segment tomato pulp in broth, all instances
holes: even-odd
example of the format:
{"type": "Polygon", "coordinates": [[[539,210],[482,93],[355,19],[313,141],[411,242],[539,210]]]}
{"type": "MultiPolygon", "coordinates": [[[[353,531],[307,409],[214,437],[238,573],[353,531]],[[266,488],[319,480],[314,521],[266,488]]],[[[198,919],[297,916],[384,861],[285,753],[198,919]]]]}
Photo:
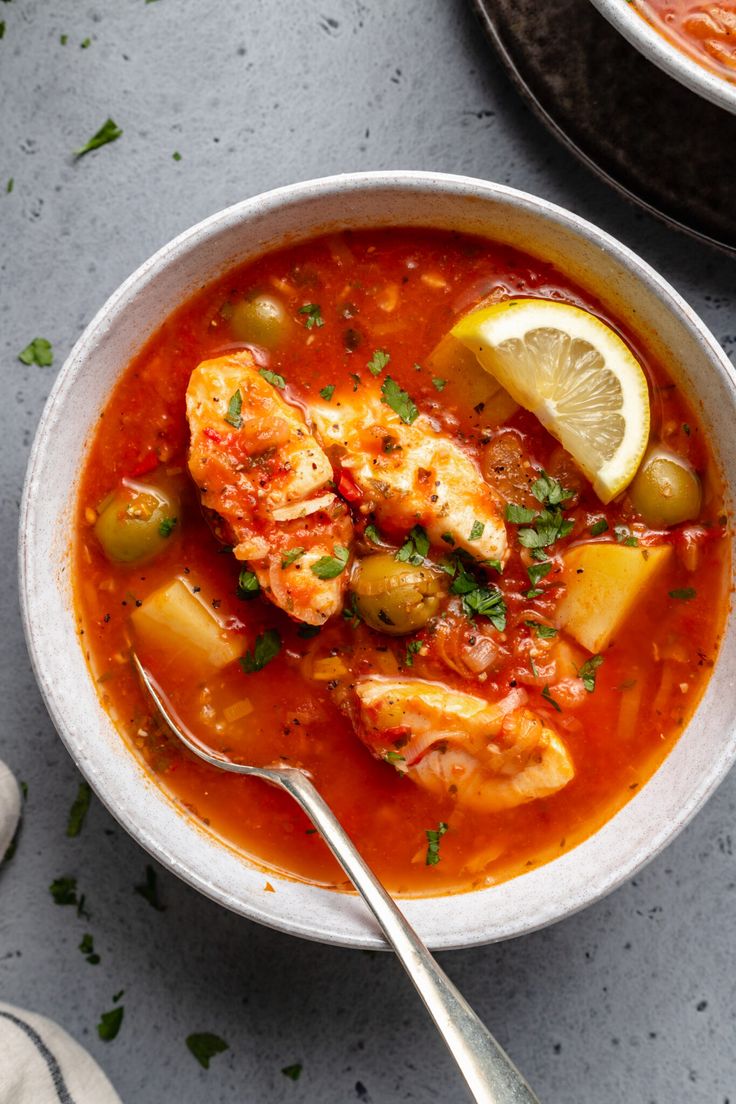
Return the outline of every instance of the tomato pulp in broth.
{"type": "MultiPolygon", "coordinates": [[[[205,288],[168,318],[126,371],[104,410],[88,452],[79,498],[76,550],[76,586],[82,638],[102,700],[130,745],[181,808],[260,863],[315,882],[343,885],[346,879],[294,801],[264,783],[212,770],[182,750],[157,719],[130,665],[130,614],[155,590],[179,575],[241,638],[252,654],[257,636],[276,628],[283,646],[261,670],[249,674],[235,661],[214,674],[193,671],[159,649],[142,653],[178,715],[203,741],[253,763],[288,762],[306,767],[365,857],[392,891],[405,894],[448,892],[507,878],[553,858],[588,837],[641,788],[678,738],[702,691],[715,658],[727,601],[724,569],[728,548],[719,482],[702,427],[684,395],[621,324],[551,266],[509,248],[451,233],[397,229],[359,232],[323,238],[270,254],[205,288]],[[233,308],[247,296],[266,290],[287,305],[289,336],[277,352],[254,349],[259,365],[285,378],[284,398],[303,407],[327,389],[332,404],[361,403],[390,374],[424,414],[480,466],[490,484],[507,501],[530,505],[529,485],[542,468],[576,493],[564,508],[573,530],[548,550],[553,569],[530,595],[529,556],[507,524],[511,556],[498,582],[507,606],[507,622],[494,665],[477,677],[455,664],[474,624],[454,612],[442,655],[431,627],[404,637],[382,635],[352,617],[335,616],[312,638],[266,599],[238,597],[239,565],[212,533],[187,470],[185,394],[190,375],[200,361],[242,348],[233,330],[233,308]],[[704,483],[700,523],[654,531],[641,524],[626,493],[604,508],[569,457],[531,414],[518,409],[499,427],[480,398],[489,381],[483,372],[439,375],[430,354],[459,317],[487,297],[527,296],[560,299],[592,310],[624,335],[643,362],[650,387],[653,434],[694,464],[704,483]],[[355,672],[424,677],[496,702],[516,686],[527,689],[530,706],[565,742],[575,768],[574,780],[553,795],[500,811],[479,811],[426,791],[371,754],[356,734],[346,711],[355,672]],[[674,545],[668,565],[606,650],[593,687],[572,703],[538,674],[543,649],[565,638],[540,639],[538,624],[554,626],[559,593],[560,552],[579,541],[674,545]],[[125,478],[166,485],[179,495],[177,520],[158,557],[140,566],[112,564],[94,532],[98,509],[125,478]],[[428,861],[428,831],[439,831],[439,862],[428,861]],[[324,660],[338,659],[334,678],[314,677],[324,660]],[[391,358],[375,378],[376,349],[391,358]]],[[[354,511],[358,551],[365,551],[364,518],[354,511]]]]}
{"type": "Polygon", "coordinates": [[[637,10],[675,45],[705,67],[728,80],[736,80],[736,3],[728,0],[718,3],[689,0],[640,0],[637,10]]]}

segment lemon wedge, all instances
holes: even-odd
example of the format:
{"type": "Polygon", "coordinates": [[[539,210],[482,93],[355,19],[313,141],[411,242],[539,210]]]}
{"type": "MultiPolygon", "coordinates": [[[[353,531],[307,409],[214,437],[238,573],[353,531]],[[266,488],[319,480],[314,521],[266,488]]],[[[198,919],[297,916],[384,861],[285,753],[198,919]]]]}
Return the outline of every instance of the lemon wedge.
{"type": "Polygon", "coordinates": [[[602,502],[607,503],[627,487],[637,471],[648,442],[650,417],[648,388],[643,369],[626,344],[612,329],[586,310],[555,300],[510,299],[469,313],[452,329],[452,335],[474,353],[479,362],[518,403],[533,413],[570,454],[589,479],[602,502]]]}

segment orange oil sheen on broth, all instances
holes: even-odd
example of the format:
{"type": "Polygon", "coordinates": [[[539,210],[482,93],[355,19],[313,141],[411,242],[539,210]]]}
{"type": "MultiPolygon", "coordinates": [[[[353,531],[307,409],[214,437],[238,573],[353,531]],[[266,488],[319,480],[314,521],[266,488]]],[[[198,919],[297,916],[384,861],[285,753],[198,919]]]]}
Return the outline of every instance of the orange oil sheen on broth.
{"type": "MultiPolygon", "coordinates": [[[[687,400],[625,328],[551,266],[508,248],[458,235],[431,231],[387,230],[320,239],[266,256],[205,288],[166,320],[130,366],[110,398],[89,451],[79,497],[76,550],[76,588],[82,636],[101,697],[130,746],[177,804],[227,841],[264,864],[312,881],[343,885],[345,878],[303,814],[286,795],[258,781],[217,772],[183,752],[156,721],[129,663],[131,609],[176,574],[185,578],[251,646],[257,634],[276,627],[284,643],[279,655],[260,672],[247,676],[237,664],[202,678],[158,652],[144,656],[178,714],[203,741],[256,764],[285,760],[306,768],[370,864],[393,892],[420,894],[461,890],[512,876],[548,860],[585,839],[641,788],[672,746],[699,699],[716,655],[727,603],[725,567],[728,552],[719,485],[702,427],[687,400]],[[187,472],[184,394],[190,374],[200,361],[239,348],[228,323],[232,305],[254,290],[289,295],[294,323],[287,342],[274,353],[257,352],[260,364],[284,376],[290,401],[304,403],[334,385],[333,401],[352,401],[362,388],[378,386],[366,366],[377,347],[390,353],[390,374],[437,425],[476,460],[499,432],[510,434],[521,455],[565,481],[572,463],[531,414],[519,410],[500,431],[489,432],[464,380],[450,377],[441,391],[423,362],[459,317],[496,289],[508,295],[555,297],[589,309],[620,331],[641,358],[650,384],[653,434],[662,436],[705,476],[701,522],[708,527],[688,571],[683,527],[645,535],[643,543],[673,542],[676,553],[607,652],[594,688],[577,711],[557,713],[536,687],[528,686],[531,707],[559,730],[574,761],[576,777],[557,794],[502,812],[477,812],[426,792],[369,753],[336,703],[340,691],[310,678],[315,659],[343,656],[353,672],[439,677],[419,654],[408,668],[406,638],[384,636],[337,616],[312,639],[300,638],[298,626],[263,598],[243,602],[236,594],[240,566],[212,535],[187,472]],[[174,485],[180,496],[179,521],[161,556],[140,567],[111,566],[92,531],[89,513],[126,477],[149,478],[152,474],[174,485]],[[447,822],[437,865],[426,865],[426,831],[447,822]],[[307,327],[302,304],[318,304],[325,325],[307,327]],[[669,591],[696,588],[693,601],[670,599],[669,591]],[[251,711],[236,716],[244,698],[251,711]]],[[[482,683],[446,670],[441,681],[495,701],[529,671],[524,652],[530,618],[554,619],[555,587],[533,601],[522,596],[530,584],[510,525],[511,558],[499,582],[508,607],[508,659],[482,683]]],[[[581,490],[579,504],[567,513],[576,526],[560,547],[587,536],[592,520],[606,518],[608,532],[629,530],[634,517],[625,496],[604,508],[573,466],[581,490]]]]}
{"type": "Polygon", "coordinates": [[[649,0],[641,0],[640,4],[635,5],[642,15],[677,47],[706,68],[725,79],[736,80],[736,3],[732,0],[649,0]]]}

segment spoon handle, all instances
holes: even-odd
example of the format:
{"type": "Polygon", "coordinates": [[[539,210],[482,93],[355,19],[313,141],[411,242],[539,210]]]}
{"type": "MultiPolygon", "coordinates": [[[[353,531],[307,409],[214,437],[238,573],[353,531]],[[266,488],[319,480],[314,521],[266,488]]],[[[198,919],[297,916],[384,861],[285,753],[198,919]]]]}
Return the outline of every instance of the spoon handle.
{"type": "Polygon", "coordinates": [[[279,783],[303,808],[370,909],[413,983],[462,1073],[476,1104],[540,1104],[521,1074],[432,956],[427,948],[366,863],[328,805],[306,775],[300,771],[288,768],[278,771],[279,783]]]}

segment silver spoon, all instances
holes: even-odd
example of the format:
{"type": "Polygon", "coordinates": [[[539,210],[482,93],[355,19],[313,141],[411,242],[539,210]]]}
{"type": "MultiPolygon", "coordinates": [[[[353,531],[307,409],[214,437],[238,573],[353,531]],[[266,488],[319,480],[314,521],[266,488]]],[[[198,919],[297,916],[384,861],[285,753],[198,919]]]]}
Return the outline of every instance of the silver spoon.
{"type": "Polygon", "coordinates": [[[175,736],[195,755],[212,766],[234,773],[258,777],[283,789],[295,799],[310,819],[368,906],[413,983],[457,1064],[477,1104],[539,1104],[538,1099],[518,1070],[435,960],[381,883],[365,862],[330,808],[302,769],[284,765],[275,765],[265,768],[232,762],[225,756],[203,748],[192,735],[182,729],[167,705],[160,688],[134,652],[135,667],[162,717],[175,736]]]}

